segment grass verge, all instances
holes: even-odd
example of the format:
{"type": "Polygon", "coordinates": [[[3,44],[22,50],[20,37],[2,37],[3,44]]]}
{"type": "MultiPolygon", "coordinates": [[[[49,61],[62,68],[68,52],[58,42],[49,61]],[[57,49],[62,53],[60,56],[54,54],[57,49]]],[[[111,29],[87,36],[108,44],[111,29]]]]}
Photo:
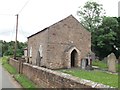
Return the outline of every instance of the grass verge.
{"type": "Polygon", "coordinates": [[[17,81],[25,88],[36,88],[32,81],[31,81],[25,76],[21,74],[17,74],[14,76],[17,81]]]}
{"type": "Polygon", "coordinates": [[[31,81],[25,76],[21,74],[18,74],[17,70],[12,66],[8,63],[8,58],[10,58],[5,56],[1,58],[0,59],[1,63],[2,61],[2,66],[11,74],[13,75],[16,80],[20,83],[23,88],[27,88],[32,89],[36,88],[35,84],[31,81]]]}
{"type": "Polygon", "coordinates": [[[107,85],[118,88],[118,75],[110,74],[100,71],[90,71],[82,70],[74,69],[72,70],[61,70],[62,72],[70,74],[77,77],[89,80],[96,82],[97,82],[107,85]]]}
{"type": "Polygon", "coordinates": [[[14,68],[8,63],[8,58],[10,57],[5,57],[4,55],[4,57],[0,59],[2,62],[2,66],[11,74],[16,74],[17,72],[18,71],[14,68]]]}

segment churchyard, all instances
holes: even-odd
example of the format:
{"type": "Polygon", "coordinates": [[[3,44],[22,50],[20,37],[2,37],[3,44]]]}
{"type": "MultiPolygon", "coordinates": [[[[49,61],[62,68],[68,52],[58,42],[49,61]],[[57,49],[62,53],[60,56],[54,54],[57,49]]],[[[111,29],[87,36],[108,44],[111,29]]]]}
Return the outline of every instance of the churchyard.
{"type": "Polygon", "coordinates": [[[100,83],[114,87],[118,88],[118,75],[116,74],[111,74],[103,71],[97,70],[93,70],[89,71],[87,70],[73,69],[67,69],[65,70],[60,70],[60,71],[65,73],[70,74],[77,77],[89,80],[100,83]]]}
{"type": "Polygon", "coordinates": [[[120,64],[118,64],[117,60],[114,54],[112,53],[105,58],[106,59],[99,61],[101,60],[93,60],[92,63],[92,70],[88,70],[82,69],[82,70],[78,68],[65,69],[61,70],[60,71],[74,76],[85,79],[100,83],[114,87],[118,88],[118,74],[120,66],[120,64]],[[116,62],[113,62],[114,61],[116,62]]]}
{"type": "MultiPolygon", "coordinates": [[[[96,68],[103,70],[107,70],[108,68],[107,63],[104,59],[103,61],[96,60],[92,62],[93,67],[94,66],[98,66],[96,68]]],[[[117,68],[120,68],[120,64],[116,64],[115,68],[116,66],[116,71],[117,73],[119,69],[117,68]]]]}

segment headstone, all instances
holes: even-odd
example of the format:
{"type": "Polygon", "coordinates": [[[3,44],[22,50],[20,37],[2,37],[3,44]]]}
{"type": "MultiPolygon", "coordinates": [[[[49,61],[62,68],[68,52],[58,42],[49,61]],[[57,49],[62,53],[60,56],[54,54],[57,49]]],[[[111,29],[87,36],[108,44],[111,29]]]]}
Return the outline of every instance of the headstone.
{"type": "Polygon", "coordinates": [[[107,58],[106,56],[103,60],[104,63],[107,63],[107,58]]]}
{"type": "Polygon", "coordinates": [[[92,68],[92,59],[88,57],[84,58],[81,60],[81,67],[82,69],[91,70],[92,68]]]}
{"type": "Polygon", "coordinates": [[[93,53],[92,52],[90,56],[92,60],[95,60],[95,54],[93,53]]]}
{"type": "Polygon", "coordinates": [[[81,68],[84,69],[85,69],[86,65],[86,59],[82,59],[81,64],[81,68]]]}
{"type": "Polygon", "coordinates": [[[116,72],[116,55],[115,57],[114,53],[110,53],[112,54],[108,55],[107,60],[108,67],[108,71],[115,72],[116,72]]]}

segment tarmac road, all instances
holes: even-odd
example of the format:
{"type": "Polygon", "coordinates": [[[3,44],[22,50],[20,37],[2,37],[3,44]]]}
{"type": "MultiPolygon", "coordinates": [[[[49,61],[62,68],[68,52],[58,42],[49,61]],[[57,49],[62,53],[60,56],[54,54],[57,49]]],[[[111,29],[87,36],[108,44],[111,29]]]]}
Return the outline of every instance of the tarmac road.
{"type": "Polygon", "coordinates": [[[13,77],[3,68],[2,69],[1,61],[0,63],[0,90],[3,88],[21,88],[21,86],[16,82],[18,81],[15,81],[13,77]]]}

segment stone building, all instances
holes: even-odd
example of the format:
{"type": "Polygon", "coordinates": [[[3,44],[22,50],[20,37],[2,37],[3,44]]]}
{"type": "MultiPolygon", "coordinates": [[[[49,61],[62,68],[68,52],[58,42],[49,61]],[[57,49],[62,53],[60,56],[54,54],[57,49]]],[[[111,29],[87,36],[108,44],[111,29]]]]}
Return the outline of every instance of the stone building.
{"type": "Polygon", "coordinates": [[[70,15],[64,19],[42,30],[28,37],[28,62],[35,65],[44,67],[52,69],[67,68],[76,67],[80,67],[81,65],[81,59],[87,56],[88,54],[91,50],[91,33],[86,30],[72,15],[70,15]]]}

